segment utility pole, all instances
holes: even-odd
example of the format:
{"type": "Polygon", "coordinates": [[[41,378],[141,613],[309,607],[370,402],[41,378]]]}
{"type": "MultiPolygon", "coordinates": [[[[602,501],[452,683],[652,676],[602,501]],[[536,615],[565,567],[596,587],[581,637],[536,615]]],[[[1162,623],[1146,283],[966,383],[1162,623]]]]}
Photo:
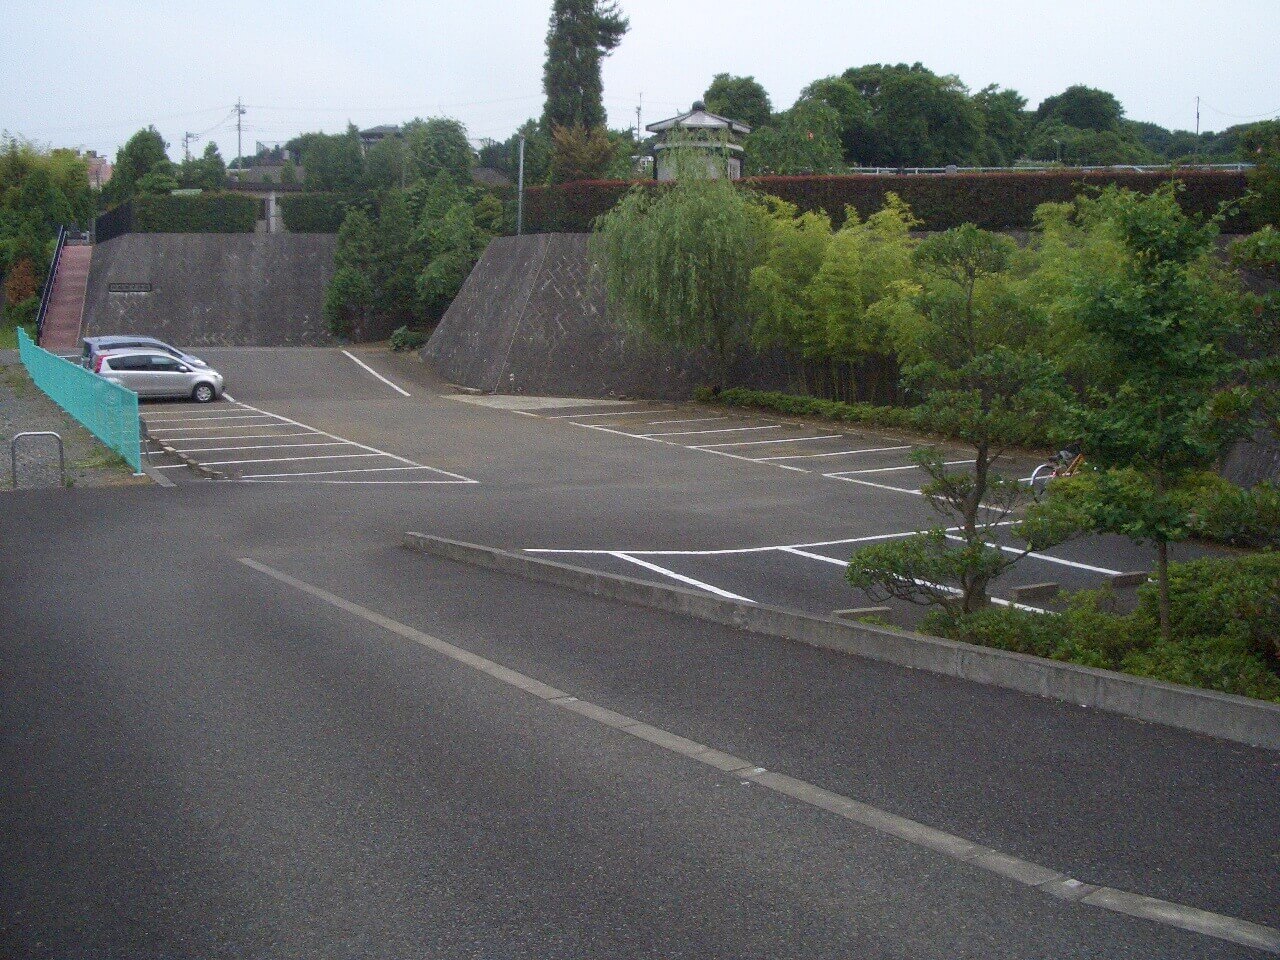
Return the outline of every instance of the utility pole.
{"type": "Polygon", "coordinates": [[[517,235],[521,235],[523,230],[524,189],[525,135],[519,134],[518,183],[517,228],[517,235]]]}
{"type": "Polygon", "coordinates": [[[1200,149],[1200,95],[1196,96],[1196,115],[1195,130],[1196,138],[1193,159],[1198,162],[1200,149]]]}
{"type": "Polygon", "coordinates": [[[235,105],[237,132],[237,152],[236,165],[237,169],[243,169],[242,136],[242,118],[247,111],[239,98],[235,105]]]}
{"type": "Polygon", "coordinates": [[[190,143],[200,140],[199,135],[189,132],[185,132],[183,138],[184,161],[189,161],[191,156],[189,147],[190,143]]]}
{"type": "Polygon", "coordinates": [[[636,142],[638,146],[643,138],[641,121],[643,93],[640,92],[636,110],[636,142]]]}

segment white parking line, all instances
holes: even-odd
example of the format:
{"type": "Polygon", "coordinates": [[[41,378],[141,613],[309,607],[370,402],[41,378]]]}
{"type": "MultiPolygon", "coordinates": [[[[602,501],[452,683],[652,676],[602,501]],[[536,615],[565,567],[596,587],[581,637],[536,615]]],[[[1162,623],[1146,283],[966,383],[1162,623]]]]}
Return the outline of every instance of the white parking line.
{"type": "Polygon", "coordinates": [[[216,415],[196,417],[174,418],[152,418],[145,415],[139,417],[148,423],[196,422],[203,422],[238,419],[255,419],[265,415],[260,412],[256,414],[244,415],[239,414],[233,415],[216,415]]]}
{"type": "Polygon", "coordinates": [[[665,420],[648,422],[644,426],[663,425],[723,421],[729,418],[725,416],[713,417],[665,420]]]}
{"type": "Polygon", "coordinates": [[[740,427],[730,428],[718,428],[706,430],[663,432],[648,434],[641,434],[638,436],[655,437],[682,436],[692,435],[717,434],[728,432],[740,432],[779,429],[781,425],[775,424],[773,425],[740,427]]]}
{"type": "MultiPolygon", "coordinates": [[[[148,433],[153,435],[183,433],[211,433],[221,431],[249,429],[264,429],[273,428],[287,429],[289,425],[269,422],[252,424],[241,422],[230,425],[203,427],[191,427],[148,429],[148,433]]],[[[262,416],[253,419],[267,419],[262,416]]]]}
{"type": "Polygon", "coordinates": [[[569,419],[576,420],[592,418],[646,414],[651,415],[672,412],[679,412],[679,408],[648,410],[641,408],[632,408],[627,410],[596,413],[557,414],[549,415],[533,414],[544,419],[569,419]]]}
{"type": "MultiPolygon", "coordinates": [[[[923,469],[917,464],[912,464],[901,466],[853,470],[824,474],[824,476],[841,478],[853,475],[858,475],[905,471],[923,469]]],[[[975,463],[973,459],[960,460],[943,462],[943,466],[961,465],[975,463]]]]}
{"type": "Polygon", "coordinates": [[[278,484],[291,482],[342,485],[457,485],[458,481],[443,479],[413,480],[324,480],[305,478],[297,480],[287,479],[283,478],[238,478],[241,482],[264,484],[278,484]]]}
{"type": "MultiPolygon", "coordinates": [[[[808,458],[819,458],[872,453],[896,451],[911,449],[913,445],[902,445],[896,446],[882,447],[799,455],[785,455],[756,458],[761,462],[808,458]]],[[[836,437],[805,438],[808,439],[832,439],[836,437]]]]}
{"type": "Polygon", "coordinates": [[[205,436],[199,437],[165,437],[165,442],[170,443],[203,442],[256,439],[278,439],[317,435],[309,431],[279,434],[258,434],[210,437],[205,436]]]}
{"type": "MultiPolygon", "coordinates": [[[[1110,576],[1118,575],[1123,571],[1113,570],[1056,557],[1042,553],[1032,551],[1025,553],[1027,557],[1110,576]]],[[[1025,552],[1016,548],[997,544],[992,545],[1004,552],[1022,554],[1025,552]]],[[[947,539],[963,542],[963,538],[948,533],[947,539]]]]}
{"type": "Polygon", "coordinates": [[[359,366],[396,391],[404,397],[409,397],[410,395],[407,391],[394,383],[348,351],[343,349],[341,352],[359,366]]]}
{"type": "Polygon", "coordinates": [[[610,555],[673,579],[725,598],[754,603],[750,599],[730,592],[641,559],[629,555],[623,552],[611,552],[610,555]]]}
{"type": "Polygon", "coordinates": [[[823,474],[824,477],[890,491],[920,496],[924,496],[922,489],[911,489],[892,486],[854,478],[837,474],[823,474]]]}
{"type": "Polygon", "coordinates": [[[385,454],[375,453],[360,453],[358,454],[341,454],[275,458],[270,458],[224,461],[202,462],[201,466],[235,465],[249,463],[289,462],[307,460],[342,459],[369,458],[367,457],[385,456],[385,454]]]}
{"type": "Polygon", "coordinates": [[[353,441],[277,414],[273,414],[238,401],[237,405],[244,409],[251,410],[259,414],[264,414],[306,430],[310,430],[314,432],[351,445],[360,449],[369,451],[374,455],[381,455],[408,466],[421,467],[452,478],[457,482],[466,483],[478,483],[476,481],[458,474],[435,467],[423,465],[404,457],[386,452],[370,446],[353,441]]]}
{"type": "Polygon", "coordinates": [[[340,474],[426,470],[433,469],[429,467],[417,466],[412,467],[398,466],[397,467],[359,468],[323,471],[286,473],[258,474],[243,474],[238,478],[243,480],[252,479],[262,479],[318,476],[340,474]]]}
{"type": "MultiPolygon", "coordinates": [[[[844,435],[829,435],[825,436],[788,438],[705,444],[696,445],[694,449],[705,449],[713,447],[732,447],[748,445],[758,445],[835,439],[844,435]]],[[[759,462],[758,459],[752,462],[759,462]]]]}
{"type": "MultiPolygon", "coordinates": [[[[758,463],[759,461],[752,458],[728,452],[723,450],[702,446],[687,446],[685,449],[708,453],[751,463],[758,463]]],[[[783,464],[768,464],[777,468],[795,472],[806,473],[812,472],[802,468],[783,464]]]]}
{"type": "Polygon", "coordinates": [[[323,447],[344,445],[344,441],[336,441],[327,440],[313,443],[299,443],[221,447],[185,448],[180,451],[185,454],[201,452],[223,452],[262,449],[277,449],[323,447]]]}

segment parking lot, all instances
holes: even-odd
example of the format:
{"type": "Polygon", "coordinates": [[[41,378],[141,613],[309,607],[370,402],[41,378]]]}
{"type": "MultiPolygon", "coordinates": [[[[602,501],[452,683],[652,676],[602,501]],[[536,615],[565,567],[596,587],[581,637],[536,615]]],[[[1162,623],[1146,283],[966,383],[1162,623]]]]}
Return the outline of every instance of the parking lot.
{"type": "MultiPolygon", "coordinates": [[[[867,606],[873,600],[845,584],[842,574],[852,552],[862,545],[896,539],[941,522],[926,506],[920,489],[927,478],[911,457],[922,440],[888,432],[831,428],[793,420],[692,405],[629,403],[606,408],[542,399],[521,410],[519,398],[459,397],[470,404],[488,405],[520,416],[546,421],[551,429],[575,428],[600,441],[634,440],[636,458],[660,458],[665,446],[713,459],[734,461],[733,470],[776,471],[775,482],[812,489],[813,483],[844,484],[842,497],[874,519],[862,526],[835,518],[822,536],[805,539],[783,538],[745,543],[727,538],[722,544],[692,548],[677,535],[662,548],[621,542],[564,547],[520,545],[529,553],[610,572],[680,584],[725,597],[826,612],[867,606]],[[897,528],[885,530],[884,516],[897,518],[897,528]]],[[[1124,584],[1117,593],[1118,603],[1132,602],[1133,574],[1150,568],[1149,551],[1117,537],[1096,537],[1026,556],[1021,564],[996,583],[995,602],[1039,610],[1059,607],[1068,591],[1124,584]],[[1023,604],[1014,597],[1019,586],[1059,583],[1063,594],[1023,604]]],[[[1004,458],[997,471],[1025,482],[1040,459],[1023,452],[1004,458]]],[[[962,470],[972,462],[971,453],[953,444],[930,443],[952,469],[962,470]]],[[[913,623],[918,612],[896,602],[889,605],[900,622],[913,623]]],[[[1002,550],[1020,554],[1024,548],[1014,537],[997,535],[1002,550]]]]}

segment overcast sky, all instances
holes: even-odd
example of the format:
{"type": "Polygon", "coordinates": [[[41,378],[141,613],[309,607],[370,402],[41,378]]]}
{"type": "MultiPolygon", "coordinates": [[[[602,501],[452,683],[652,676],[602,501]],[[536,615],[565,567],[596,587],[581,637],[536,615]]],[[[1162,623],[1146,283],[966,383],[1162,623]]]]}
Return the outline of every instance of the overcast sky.
{"type": "MultiPolygon", "coordinates": [[[[111,154],[138,127],[154,122],[178,160],[186,130],[216,141],[229,160],[237,148],[232,103],[243,97],[245,150],[310,130],[339,131],[349,119],[362,126],[444,114],[464,121],[473,137],[506,138],[522,120],[541,113],[541,67],[551,0],[253,0],[38,0],[5,0],[0,62],[0,128],[54,146],[80,146],[111,154]]],[[[767,88],[777,109],[789,106],[808,82],[864,63],[920,61],[937,73],[955,73],[973,90],[994,82],[1020,91],[1032,105],[1076,82],[1115,92],[1131,118],[1183,129],[1194,128],[1196,95],[1202,97],[1202,128],[1209,131],[1280,112],[1280,0],[981,0],[915,0],[909,3],[847,0],[620,0],[632,28],[603,70],[611,127],[630,127],[642,92],[645,124],[687,109],[718,71],[754,75],[767,88]]]]}

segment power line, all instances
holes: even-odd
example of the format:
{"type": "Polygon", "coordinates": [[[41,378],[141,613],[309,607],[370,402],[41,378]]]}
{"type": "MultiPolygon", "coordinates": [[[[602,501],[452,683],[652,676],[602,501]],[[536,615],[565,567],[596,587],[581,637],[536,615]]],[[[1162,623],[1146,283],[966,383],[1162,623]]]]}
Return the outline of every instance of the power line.
{"type": "Polygon", "coordinates": [[[1223,111],[1206,103],[1202,103],[1203,107],[1221,116],[1235,119],[1248,120],[1268,118],[1280,115],[1280,108],[1260,114],[1252,115],[1240,115],[1223,111]]]}

